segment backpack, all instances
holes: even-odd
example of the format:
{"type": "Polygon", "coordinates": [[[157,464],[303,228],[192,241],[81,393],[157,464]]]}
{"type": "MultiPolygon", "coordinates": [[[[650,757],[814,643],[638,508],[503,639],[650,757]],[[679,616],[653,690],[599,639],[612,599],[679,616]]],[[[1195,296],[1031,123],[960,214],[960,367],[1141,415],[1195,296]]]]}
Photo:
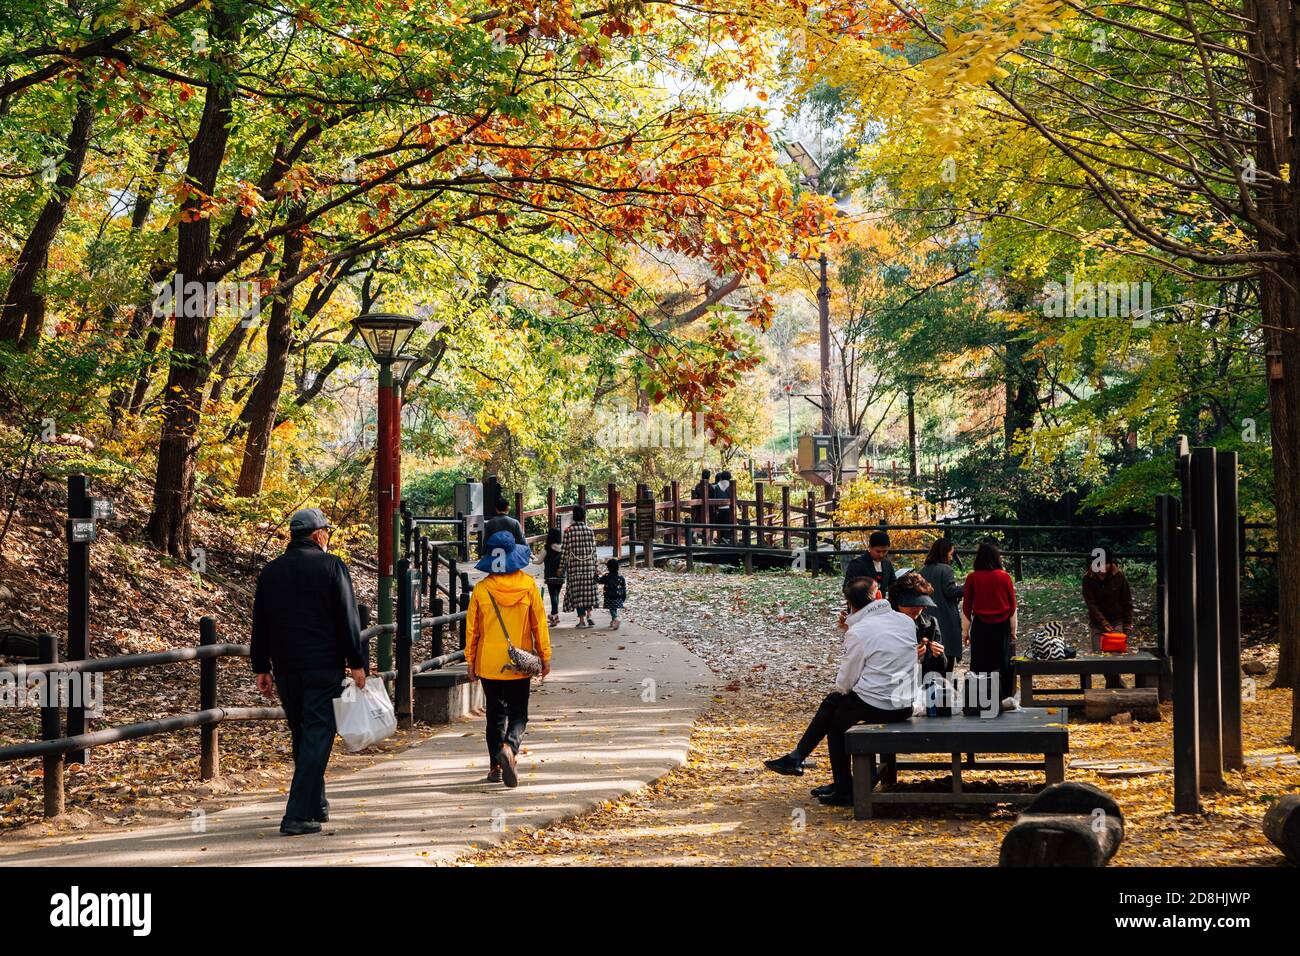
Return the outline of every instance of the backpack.
{"type": "Polygon", "coordinates": [[[1062,636],[1065,627],[1059,622],[1050,622],[1041,626],[1034,635],[1031,642],[1031,659],[1036,660],[1062,660],[1075,656],[1074,648],[1067,648],[1062,636]]]}

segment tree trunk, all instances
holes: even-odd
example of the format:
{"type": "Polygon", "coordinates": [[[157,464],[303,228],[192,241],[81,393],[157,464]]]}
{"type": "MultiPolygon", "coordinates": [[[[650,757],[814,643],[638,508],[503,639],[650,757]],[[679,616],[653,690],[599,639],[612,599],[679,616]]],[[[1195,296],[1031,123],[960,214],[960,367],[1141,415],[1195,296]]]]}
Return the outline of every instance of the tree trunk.
{"type": "Polygon", "coordinates": [[[0,341],[16,342],[27,348],[39,340],[44,320],[44,298],[36,289],[37,280],[46,268],[49,252],[64,218],[73,189],[80,177],[90,138],[93,121],[93,105],[90,91],[82,87],[78,92],[75,112],[52,195],[42,209],[17,259],[0,311],[0,341]]]}
{"type": "MultiPolygon", "coordinates": [[[[260,494],[264,478],[268,453],[286,371],[292,335],[291,325],[294,290],[290,288],[274,298],[266,331],[266,358],[262,377],[249,402],[249,422],[242,463],[237,485],[237,495],[246,497],[260,494]]],[[[298,272],[303,252],[303,237],[299,231],[288,233],[284,241],[283,263],[280,273],[282,283],[298,272]]],[[[294,203],[287,212],[290,219],[301,213],[301,207],[294,203]]]]}
{"type": "MultiPolygon", "coordinates": [[[[146,532],[151,543],[177,558],[187,559],[191,550],[191,520],[204,386],[208,373],[208,340],[211,317],[206,307],[199,316],[178,314],[175,319],[173,353],[164,395],[163,420],[153,498],[153,506],[146,532]]],[[[224,160],[233,118],[234,85],[216,81],[207,89],[202,117],[190,146],[185,181],[190,188],[181,209],[177,247],[177,274],[183,282],[206,282],[211,240],[211,218],[197,213],[201,202],[214,193],[219,170],[224,160]]],[[[217,4],[210,17],[215,50],[231,51],[239,40],[242,21],[217,4]]]]}

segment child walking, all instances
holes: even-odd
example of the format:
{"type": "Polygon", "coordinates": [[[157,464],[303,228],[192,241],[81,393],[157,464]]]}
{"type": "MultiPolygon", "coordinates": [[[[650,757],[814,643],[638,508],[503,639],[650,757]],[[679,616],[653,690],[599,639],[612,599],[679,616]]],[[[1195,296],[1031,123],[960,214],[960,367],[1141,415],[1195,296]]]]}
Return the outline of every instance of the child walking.
{"type": "Polygon", "coordinates": [[[619,572],[619,560],[611,558],[606,564],[607,572],[599,576],[598,581],[603,587],[603,607],[611,613],[611,629],[618,629],[621,623],[618,616],[620,610],[624,605],[626,598],[626,580],[619,572]]]}
{"type": "Polygon", "coordinates": [[[544,551],[540,558],[534,560],[543,566],[544,577],[550,600],[550,613],[548,617],[548,624],[553,627],[558,625],[559,621],[561,591],[564,582],[562,536],[561,530],[557,527],[551,527],[548,532],[544,551]]]}

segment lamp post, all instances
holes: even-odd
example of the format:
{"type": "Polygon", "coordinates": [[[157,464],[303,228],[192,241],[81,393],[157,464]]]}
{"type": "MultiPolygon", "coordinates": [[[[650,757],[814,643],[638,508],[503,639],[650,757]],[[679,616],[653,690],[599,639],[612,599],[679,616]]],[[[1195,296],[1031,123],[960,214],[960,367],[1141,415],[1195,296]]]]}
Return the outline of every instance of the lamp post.
{"type": "MultiPolygon", "coordinates": [[[[394,527],[400,480],[397,457],[400,433],[400,419],[394,379],[394,364],[421,321],[409,316],[386,313],[369,313],[356,318],[352,324],[380,368],[378,386],[376,475],[378,520],[379,624],[394,623],[393,589],[394,585],[395,542],[394,527]]],[[[392,635],[384,634],[377,645],[377,664],[380,671],[392,669],[392,635]]]]}

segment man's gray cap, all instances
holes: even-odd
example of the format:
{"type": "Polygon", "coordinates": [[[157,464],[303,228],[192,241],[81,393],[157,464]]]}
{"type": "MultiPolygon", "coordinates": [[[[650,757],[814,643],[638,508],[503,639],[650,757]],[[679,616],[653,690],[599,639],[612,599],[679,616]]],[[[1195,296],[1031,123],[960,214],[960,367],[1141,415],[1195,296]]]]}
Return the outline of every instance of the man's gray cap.
{"type": "Polygon", "coordinates": [[[305,536],[318,529],[331,528],[332,526],[322,510],[315,508],[305,508],[297,511],[290,517],[290,533],[292,537],[305,536]]]}

